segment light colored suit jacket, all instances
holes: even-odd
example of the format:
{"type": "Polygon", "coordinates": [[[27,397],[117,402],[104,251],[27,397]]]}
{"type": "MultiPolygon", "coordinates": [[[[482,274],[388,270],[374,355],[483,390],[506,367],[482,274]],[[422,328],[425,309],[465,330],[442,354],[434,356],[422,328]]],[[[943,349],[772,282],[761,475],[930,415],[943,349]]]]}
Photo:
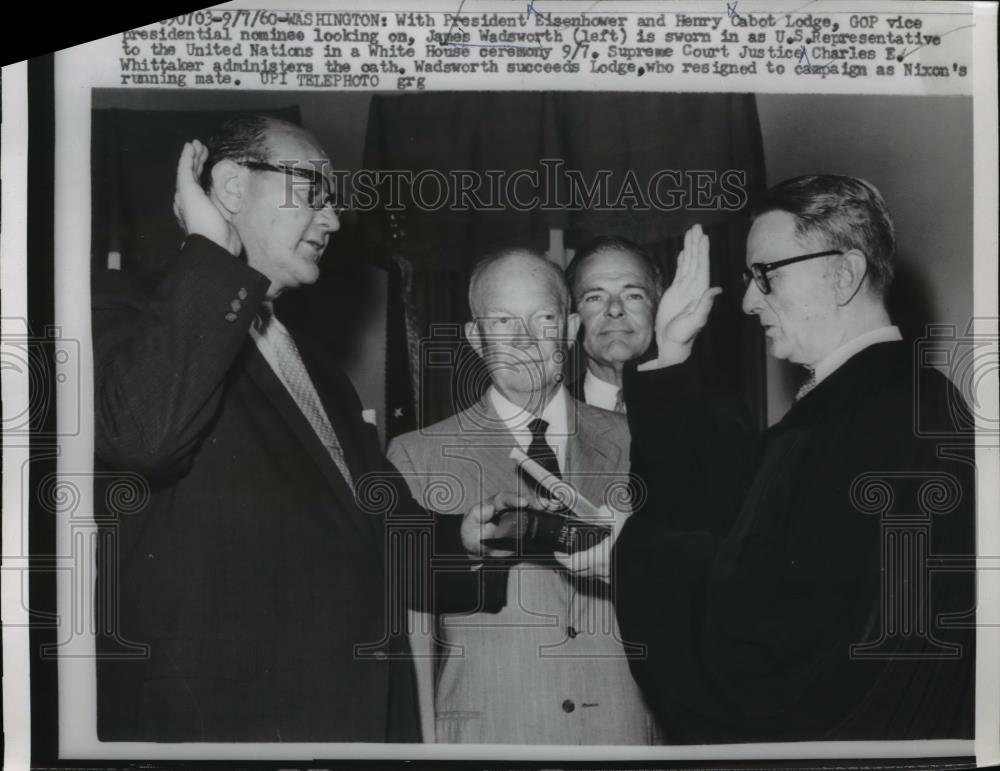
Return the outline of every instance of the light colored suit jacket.
{"type": "MultiPolygon", "coordinates": [[[[623,646],[608,586],[600,583],[574,581],[553,561],[522,561],[509,570],[506,605],[500,612],[440,616],[435,624],[419,618],[414,637],[425,741],[536,744],[653,744],[655,726],[629,670],[626,654],[640,655],[636,646],[623,646]],[[435,672],[431,665],[430,630],[434,630],[443,655],[435,672]],[[430,709],[432,681],[434,710],[430,709]]],[[[434,425],[396,438],[389,446],[388,457],[405,478],[416,499],[431,509],[462,513],[500,492],[524,489],[508,453],[518,444],[501,420],[487,397],[476,405],[434,425]]],[[[562,476],[595,505],[608,503],[621,510],[626,502],[629,436],[623,416],[589,406],[567,396],[569,436],[562,476]]]]}

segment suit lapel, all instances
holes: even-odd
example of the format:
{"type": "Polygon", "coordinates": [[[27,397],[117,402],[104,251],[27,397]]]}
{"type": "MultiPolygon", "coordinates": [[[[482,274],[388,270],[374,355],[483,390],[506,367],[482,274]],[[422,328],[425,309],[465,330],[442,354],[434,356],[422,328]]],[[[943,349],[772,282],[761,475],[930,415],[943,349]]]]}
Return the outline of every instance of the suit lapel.
{"type": "MultiPolygon", "coordinates": [[[[246,370],[251,380],[257,385],[281,416],[284,423],[304,448],[308,456],[316,465],[330,486],[340,504],[339,510],[346,512],[366,537],[372,538],[372,527],[366,520],[373,518],[363,513],[357,505],[353,492],[308,421],[284,386],[253,342],[249,341],[248,345],[246,370]]],[[[353,437],[337,434],[342,443],[350,441],[353,437]]],[[[378,542],[377,546],[382,552],[382,544],[378,542]]],[[[338,424],[334,423],[335,431],[338,424]]]]}
{"type": "MultiPolygon", "coordinates": [[[[567,421],[568,437],[563,468],[575,487],[588,498],[597,493],[602,496],[600,500],[591,500],[596,505],[603,503],[603,483],[607,481],[607,473],[620,473],[623,448],[609,436],[614,426],[604,411],[590,407],[567,394],[567,421]]],[[[514,462],[509,456],[510,450],[519,445],[513,435],[505,427],[486,394],[476,405],[462,414],[460,424],[488,426],[490,430],[467,430],[460,433],[461,439],[454,444],[468,445],[469,456],[474,455],[482,465],[485,483],[497,489],[514,491],[518,479],[514,462]]]]}
{"type": "Polygon", "coordinates": [[[599,506],[604,503],[604,495],[609,473],[619,474],[621,468],[622,448],[608,436],[613,425],[602,410],[593,408],[581,402],[569,399],[569,437],[566,464],[570,480],[579,491],[595,505],[599,506]],[[579,478],[573,479],[574,474],[579,474],[579,478]]]}
{"type": "Polygon", "coordinates": [[[612,430],[612,424],[602,410],[592,408],[581,402],[569,398],[569,440],[567,444],[567,468],[573,471],[585,471],[594,469],[605,470],[617,468],[621,457],[622,449],[606,435],[612,430]]]}

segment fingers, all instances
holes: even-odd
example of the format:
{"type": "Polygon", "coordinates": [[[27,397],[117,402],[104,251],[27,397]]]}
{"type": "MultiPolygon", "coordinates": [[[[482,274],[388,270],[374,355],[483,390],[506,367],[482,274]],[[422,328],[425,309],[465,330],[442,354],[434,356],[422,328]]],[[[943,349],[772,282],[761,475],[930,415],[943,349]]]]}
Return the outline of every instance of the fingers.
{"type": "Polygon", "coordinates": [[[197,181],[200,177],[209,154],[208,148],[196,138],[191,144],[194,150],[192,168],[194,179],[197,181]]]}
{"type": "Polygon", "coordinates": [[[694,261],[696,274],[695,279],[695,285],[700,289],[709,287],[709,271],[710,267],[709,258],[709,240],[707,236],[700,234],[696,246],[697,254],[694,261]]]}
{"type": "Polygon", "coordinates": [[[553,555],[560,565],[575,577],[598,578],[607,582],[609,579],[610,551],[608,539],[605,539],[588,549],[568,554],[554,551],[553,555]]]}
{"type": "Polygon", "coordinates": [[[678,256],[678,262],[671,288],[687,293],[700,291],[699,286],[707,286],[707,266],[702,264],[708,259],[708,237],[704,234],[700,225],[694,225],[685,232],[683,249],[678,256]]]}
{"type": "Polygon", "coordinates": [[[564,503],[556,499],[534,495],[529,495],[528,500],[527,507],[533,509],[541,511],[557,511],[564,508],[564,503]]]}
{"type": "Polygon", "coordinates": [[[495,536],[497,527],[491,520],[498,509],[492,503],[484,502],[471,509],[465,516],[461,525],[461,535],[463,546],[468,554],[473,557],[490,556],[508,556],[510,552],[502,552],[493,550],[483,545],[482,540],[487,540],[495,536]]]}
{"type": "Polygon", "coordinates": [[[185,142],[182,149],[178,162],[176,177],[177,186],[179,187],[189,179],[190,173],[194,161],[195,149],[192,142],[185,142]]]}
{"type": "MultiPolygon", "coordinates": [[[[529,507],[531,501],[528,496],[506,491],[495,495],[491,504],[489,504],[493,511],[501,511],[506,509],[521,508],[529,507]]],[[[494,516],[491,512],[490,517],[494,516]]]]}
{"type": "Polygon", "coordinates": [[[178,191],[192,185],[199,186],[199,178],[209,154],[208,148],[198,140],[193,140],[184,144],[178,163],[176,183],[178,191]]]}
{"type": "MultiPolygon", "coordinates": [[[[698,246],[699,248],[699,257],[707,260],[709,256],[710,244],[710,240],[707,234],[701,233],[698,246]]],[[[700,225],[699,230],[700,232],[700,225]]]]}
{"type": "Polygon", "coordinates": [[[699,225],[695,225],[686,232],[684,236],[684,243],[682,251],[678,257],[678,265],[676,270],[674,283],[680,287],[686,284],[692,278],[695,259],[695,245],[696,239],[701,230],[699,225]]]}
{"type": "Polygon", "coordinates": [[[593,561],[588,559],[591,555],[592,549],[584,551],[580,551],[570,554],[562,552],[555,552],[552,554],[562,567],[575,576],[581,577],[592,574],[590,571],[593,565],[593,561]]]}

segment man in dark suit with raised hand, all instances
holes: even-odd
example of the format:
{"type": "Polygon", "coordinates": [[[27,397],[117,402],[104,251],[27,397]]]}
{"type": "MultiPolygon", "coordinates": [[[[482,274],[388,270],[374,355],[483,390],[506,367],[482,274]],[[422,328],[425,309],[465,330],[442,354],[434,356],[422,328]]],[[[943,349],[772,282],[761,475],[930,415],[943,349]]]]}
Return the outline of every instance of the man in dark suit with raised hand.
{"type": "Polygon", "coordinates": [[[574,570],[612,577],[622,630],[628,640],[646,644],[648,656],[632,662],[632,672],[653,705],[669,742],[708,743],[751,741],[972,738],[975,671],[975,577],[967,572],[934,569],[935,559],[970,559],[975,553],[975,496],[972,422],[961,395],[892,325],[883,300],[894,275],[894,228],[881,194],[869,183],[851,177],[811,176],[789,180],[770,190],[756,208],[747,246],[744,312],[759,317],[773,356],[804,366],[808,376],[791,410],[752,444],[750,433],[721,402],[698,391],[685,368],[692,341],[707,319],[715,292],[708,287],[708,240],[698,231],[689,234],[674,284],[665,294],[657,318],[658,358],[626,374],[625,390],[632,438],[632,471],[645,481],[649,498],[622,528],[608,564],[606,547],[576,556],[574,570]],[[737,515],[727,535],[710,534],[700,522],[725,518],[737,515]]]}
{"type": "MultiPolygon", "coordinates": [[[[151,296],[124,288],[121,274],[98,278],[94,301],[96,451],[99,467],[140,471],[149,481],[151,497],[141,511],[113,520],[98,518],[104,532],[97,600],[103,632],[98,638],[98,733],[101,740],[210,741],[418,741],[420,736],[409,648],[397,622],[426,562],[401,559],[384,545],[394,517],[432,527],[385,460],[348,379],[325,355],[285,329],[270,303],[284,292],[318,279],[320,259],[337,225],[326,154],[311,135],[294,125],[260,116],[229,121],[207,147],[196,141],[185,144],[178,166],[174,211],[187,236],[176,260],[151,296]]],[[[474,507],[476,517],[448,519],[469,529],[434,528],[437,554],[466,562],[462,536],[477,549],[481,525],[494,511],[491,504],[474,507]]],[[[456,581],[478,603],[477,577],[470,570],[456,581]]]]}

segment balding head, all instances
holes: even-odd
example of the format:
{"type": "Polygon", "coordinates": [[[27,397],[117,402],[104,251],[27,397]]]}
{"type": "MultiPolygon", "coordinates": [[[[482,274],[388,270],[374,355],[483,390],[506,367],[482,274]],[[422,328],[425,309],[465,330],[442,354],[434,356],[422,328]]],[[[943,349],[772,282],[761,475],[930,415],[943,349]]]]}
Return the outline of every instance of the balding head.
{"type": "Polygon", "coordinates": [[[503,291],[510,280],[519,277],[530,276],[532,280],[546,286],[558,303],[564,316],[570,311],[571,300],[562,271],[545,257],[531,250],[518,248],[511,248],[492,253],[478,262],[474,268],[469,282],[469,304],[473,317],[479,317],[490,292],[503,291]]]}
{"type": "Polygon", "coordinates": [[[245,161],[264,163],[272,158],[273,140],[281,135],[290,136],[303,136],[318,146],[314,138],[298,125],[265,115],[241,115],[229,119],[220,125],[206,143],[209,153],[203,168],[200,179],[203,189],[209,192],[212,182],[212,169],[219,161],[228,160],[236,162],[245,161]]]}
{"type": "Polygon", "coordinates": [[[569,313],[570,297],[561,270],[544,257],[528,250],[508,249],[491,255],[477,265],[470,280],[469,301],[474,320],[466,325],[466,334],[470,343],[484,360],[494,385],[507,399],[538,414],[561,384],[568,351],[577,332],[578,316],[569,313]]]}

